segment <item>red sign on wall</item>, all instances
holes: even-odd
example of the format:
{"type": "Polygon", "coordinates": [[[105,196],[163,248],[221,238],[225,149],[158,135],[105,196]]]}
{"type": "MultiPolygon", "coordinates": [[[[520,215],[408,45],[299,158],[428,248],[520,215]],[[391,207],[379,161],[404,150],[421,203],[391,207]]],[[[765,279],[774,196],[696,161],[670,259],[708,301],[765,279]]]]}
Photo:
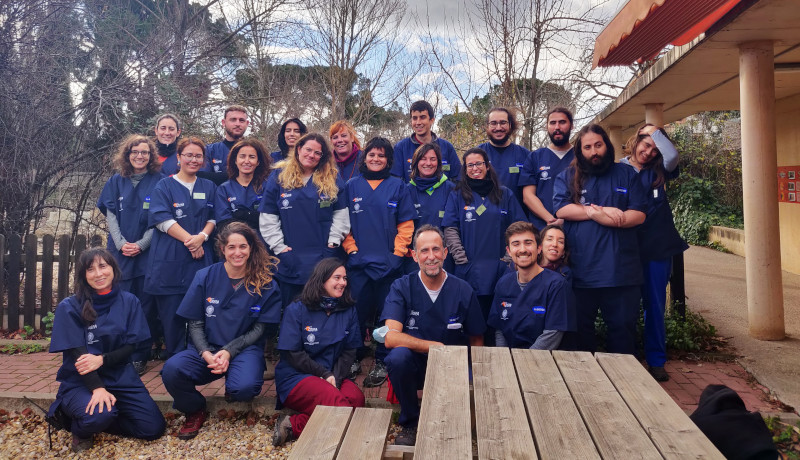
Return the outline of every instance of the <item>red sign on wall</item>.
{"type": "Polygon", "coordinates": [[[778,202],[800,203],[800,166],[782,166],[778,168],[778,202]]]}

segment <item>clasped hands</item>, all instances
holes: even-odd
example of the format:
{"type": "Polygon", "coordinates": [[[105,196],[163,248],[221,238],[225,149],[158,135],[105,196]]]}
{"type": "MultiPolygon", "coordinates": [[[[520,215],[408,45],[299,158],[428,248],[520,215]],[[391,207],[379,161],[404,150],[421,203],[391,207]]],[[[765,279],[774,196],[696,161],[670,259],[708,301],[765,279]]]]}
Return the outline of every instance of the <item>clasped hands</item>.
{"type": "Polygon", "coordinates": [[[209,351],[203,352],[202,357],[207,362],[207,366],[211,371],[212,374],[223,374],[227,372],[230,361],[230,352],[223,349],[213,354],[209,351]]]}
{"type": "Polygon", "coordinates": [[[592,204],[585,207],[586,215],[592,220],[602,225],[614,227],[622,227],[625,223],[626,218],[624,212],[618,208],[608,206],[604,207],[598,205],[592,204]]]}

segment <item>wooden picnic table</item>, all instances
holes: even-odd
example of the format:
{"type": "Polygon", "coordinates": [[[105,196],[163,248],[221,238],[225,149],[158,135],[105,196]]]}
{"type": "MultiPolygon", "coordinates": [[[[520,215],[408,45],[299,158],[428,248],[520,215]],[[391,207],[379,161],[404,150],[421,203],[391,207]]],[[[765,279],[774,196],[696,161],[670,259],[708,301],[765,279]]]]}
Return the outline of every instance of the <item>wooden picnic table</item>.
{"type": "Polygon", "coordinates": [[[467,346],[447,346],[430,349],[416,443],[413,448],[385,445],[390,419],[388,409],[359,409],[318,406],[292,450],[290,458],[343,459],[499,459],[725,459],[722,455],[633,356],[619,354],[575,352],[479,347],[471,348],[472,389],[467,346]]]}

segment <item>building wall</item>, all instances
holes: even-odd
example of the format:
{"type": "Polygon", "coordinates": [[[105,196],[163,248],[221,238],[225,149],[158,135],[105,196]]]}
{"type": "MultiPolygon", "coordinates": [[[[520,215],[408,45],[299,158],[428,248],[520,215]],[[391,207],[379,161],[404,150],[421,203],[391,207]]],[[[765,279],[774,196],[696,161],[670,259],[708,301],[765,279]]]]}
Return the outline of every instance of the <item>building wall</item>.
{"type": "MultiPolygon", "coordinates": [[[[776,101],[777,160],[778,166],[800,166],[800,94],[776,101]]],[[[782,269],[792,273],[800,274],[800,203],[779,203],[779,217],[780,221],[781,249],[782,269]]]]}

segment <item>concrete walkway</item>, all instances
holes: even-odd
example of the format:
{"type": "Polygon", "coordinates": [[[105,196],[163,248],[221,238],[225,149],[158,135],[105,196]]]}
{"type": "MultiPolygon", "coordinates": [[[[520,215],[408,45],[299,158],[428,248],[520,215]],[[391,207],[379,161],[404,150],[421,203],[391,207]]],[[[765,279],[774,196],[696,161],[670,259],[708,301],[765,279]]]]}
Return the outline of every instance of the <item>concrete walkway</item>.
{"type": "Polygon", "coordinates": [[[786,339],[779,341],[760,341],[749,337],[744,258],[700,247],[691,247],[685,256],[687,306],[693,311],[700,313],[718,329],[719,336],[727,337],[741,357],[738,362],[752,374],[760,384],[768,388],[785,404],[800,410],[800,276],[783,272],[784,314],[785,319],[786,339]]]}

